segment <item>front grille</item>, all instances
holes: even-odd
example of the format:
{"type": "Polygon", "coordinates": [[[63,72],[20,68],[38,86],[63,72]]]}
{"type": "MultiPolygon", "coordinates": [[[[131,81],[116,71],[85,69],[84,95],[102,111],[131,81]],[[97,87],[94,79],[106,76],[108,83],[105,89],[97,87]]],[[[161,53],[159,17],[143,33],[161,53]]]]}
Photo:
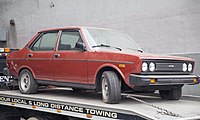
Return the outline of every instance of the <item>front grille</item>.
{"type": "Polygon", "coordinates": [[[142,72],[141,74],[187,74],[192,73],[188,71],[184,72],[183,73],[182,66],[183,68],[183,63],[186,63],[188,65],[190,62],[193,66],[194,64],[194,62],[192,61],[175,60],[171,60],[155,59],[149,59],[147,60],[143,60],[143,62],[147,62],[148,66],[151,62],[154,62],[156,66],[156,67],[155,71],[151,72],[150,70],[149,72],[149,68],[146,72],[142,72]]]}
{"type": "Polygon", "coordinates": [[[156,63],[156,68],[155,72],[182,72],[182,67],[183,63],[156,63]]]}

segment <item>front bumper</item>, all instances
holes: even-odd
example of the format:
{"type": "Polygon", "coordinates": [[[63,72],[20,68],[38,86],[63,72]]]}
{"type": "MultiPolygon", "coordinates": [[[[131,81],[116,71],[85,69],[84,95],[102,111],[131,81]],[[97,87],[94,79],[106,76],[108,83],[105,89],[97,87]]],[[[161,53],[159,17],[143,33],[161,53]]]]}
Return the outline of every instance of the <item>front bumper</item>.
{"type": "Polygon", "coordinates": [[[198,84],[200,82],[198,78],[199,77],[193,74],[189,75],[141,75],[131,74],[130,77],[129,82],[131,85],[138,86],[147,86],[164,85],[173,85],[190,84],[198,84]]]}

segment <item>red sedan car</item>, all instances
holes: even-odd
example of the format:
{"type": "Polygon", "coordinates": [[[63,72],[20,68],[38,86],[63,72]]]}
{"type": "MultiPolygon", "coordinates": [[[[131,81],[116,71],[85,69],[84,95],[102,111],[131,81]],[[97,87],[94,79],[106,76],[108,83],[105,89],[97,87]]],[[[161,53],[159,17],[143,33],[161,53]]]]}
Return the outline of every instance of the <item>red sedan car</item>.
{"type": "Polygon", "coordinates": [[[8,55],[7,64],[10,74],[18,79],[20,91],[25,94],[36,93],[38,90],[38,86],[43,85],[50,85],[71,87],[75,90],[87,89],[91,89],[102,92],[102,98],[105,103],[119,103],[121,99],[121,92],[132,90],[159,90],[162,99],[179,99],[181,96],[182,86],[185,84],[196,84],[199,82],[196,76],[192,74],[194,67],[194,62],[191,58],[175,57],[169,56],[148,54],[144,53],[136,42],[130,37],[122,32],[101,28],[79,27],[66,27],[64,28],[48,29],[38,32],[23,49],[16,52],[13,52],[8,55]]]}

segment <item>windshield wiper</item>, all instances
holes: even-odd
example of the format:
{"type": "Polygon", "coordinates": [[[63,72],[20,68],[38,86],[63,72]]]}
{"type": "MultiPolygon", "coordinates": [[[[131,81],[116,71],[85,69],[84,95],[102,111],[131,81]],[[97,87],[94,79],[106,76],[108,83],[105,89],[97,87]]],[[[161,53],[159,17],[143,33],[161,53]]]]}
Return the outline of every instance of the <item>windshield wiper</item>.
{"type": "Polygon", "coordinates": [[[92,48],[99,47],[108,47],[117,49],[121,51],[122,49],[121,48],[108,45],[104,44],[100,44],[98,45],[92,46],[92,48]]]}
{"type": "Polygon", "coordinates": [[[129,49],[138,51],[142,53],[144,52],[142,48],[137,49],[131,48],[126,48],[129,49]]]}

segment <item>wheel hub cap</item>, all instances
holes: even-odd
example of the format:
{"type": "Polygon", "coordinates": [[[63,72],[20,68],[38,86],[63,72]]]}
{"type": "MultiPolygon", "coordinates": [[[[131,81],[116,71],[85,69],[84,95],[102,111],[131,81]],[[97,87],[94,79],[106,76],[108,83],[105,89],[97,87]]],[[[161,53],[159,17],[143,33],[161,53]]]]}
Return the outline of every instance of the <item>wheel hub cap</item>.
{"type": "Polygon", "coordinates": [[[102,82],[102,94],[104,99],[108,99],[108,84],[105,77],[104,79],[103,77],[102,82]]]}
{"type": "Polygon", "coordinates": [[[21,88],[25,91],[27,91],[29,89],[30,83],[30,78],[29,74],[23,74],[21,78],[21,88]]]}

